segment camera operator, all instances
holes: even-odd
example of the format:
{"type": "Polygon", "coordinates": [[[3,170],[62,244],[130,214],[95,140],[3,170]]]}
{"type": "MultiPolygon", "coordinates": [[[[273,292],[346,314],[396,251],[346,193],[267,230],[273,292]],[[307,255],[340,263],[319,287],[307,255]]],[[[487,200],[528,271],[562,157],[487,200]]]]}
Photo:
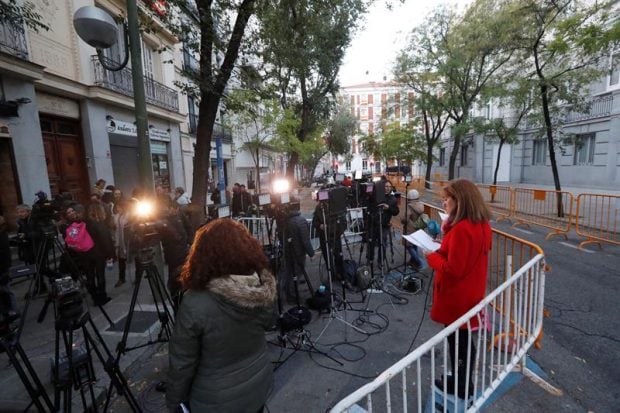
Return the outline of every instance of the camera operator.
{"type": "Polygon", "coordinates": [[[280,290],[284,295],[289,304],[296,304],[295,285],[293,279],[294,275],[298,277],[305,273],[305,268],[306,254],[310,257],[314,257],[314,250],[310,242],[308,223],[306,219],[300,215],[300,200],[293,198],[285,211],[281,211],[286,215],[277,223],[278,235],[284,247],[284,261],[283,272],[280,277],[280,290]]]}
{"type": "Polygon", "coordinates": [[[327,201],[318,201],[313,216],[312,224],[320,241],[321,252],[326,264],[327,269],[339,280],[343,280],[344,270],[341,237],[346,228],[346,217],[332,216],[327,201]],[[332,269],[330,265],[329,254],[333,257],[334,268],[332,269]],[[329,252],[326,243],[326,236],[329,244],[329,252]],[[324,224],[324,217],[326,222],[324,224]]]}
{"type": "Polygon", "coordinates": [[[6,303],[6,311],[10,319],[15,319],[16,315],[17,305],[15,295],[11,290],[9,284],[10,284],[9,269],[11,265],[11,254],[7,228],[7,225],[1,211],[0,212],[0,293],[4,294],[8,303],[6,303]]]}
{"type": "Polygon", "coordinates": [[[193,233],[189,224],[186,218],[179,209],[179,205],[175,201],[170,201],[163,211],[162,224],[159,228],[164,256],[165,261],[168,267],[168,279],[167,286],[174,303],[176,309],[178,306],[181,290],[181,286],[178,277],[189,252],[189,247],[193,238],[193,233]]]}
{"type": "MultiPolygon", "coordinates": [[[[96,305],[103,305],[111,300],[106,291],[105,269],[106,259],[113,255],[113,244],[108,232],[104,225],[93,220],[84,218],[85,210],[81,204],[76,204],[67,208],[66,217],[70,224],[65,231],[65,242],[67,246],[67,250],[73,260],[86,277],[88,289],[96,305]]],[[[97,211],[93,209],[89,212],[91,216],[97,216],[97,211]]],[[[105,211],[102,216],[105,220],[105,211]]]]}
{"type": "Polygon", "coordinates": [[[18,217],[17,224],[18,228],[17,232],[18,250],[18,258],[26,264],[34,264],[36,260],[36,248],[39,243],[39,235],[34,221],[32,218],[30,205],[22,204],[16,207],[18,217]]]}
{"type": "Polygon", "coordinates": [[[368,228],[369,234],[367,254],[367,261],[372,264],[374,260],[374,251],[376,247],[380,247],[378,255],[379,267],[381,267],[386,257],[385,254],[388,243],[392,217],[397,216],[399,212],[398,202],[393,193],[393,186],[389,180],[382,178],[385,183],[385,201],[371,208],[368,228]]]}

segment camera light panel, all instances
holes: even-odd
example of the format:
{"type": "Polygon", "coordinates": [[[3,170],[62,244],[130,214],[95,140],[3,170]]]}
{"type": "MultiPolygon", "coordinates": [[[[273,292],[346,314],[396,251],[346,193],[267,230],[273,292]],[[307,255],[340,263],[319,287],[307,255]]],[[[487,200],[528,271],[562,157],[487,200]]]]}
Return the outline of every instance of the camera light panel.
{"type": "Polygon", "coordinates": [[[281,193],[280,196],[280,201],[282,204],[286,204],[290,202],[290,193],[286,192],[287,193],[281,193]]]}
{"type": "Polygon", "coordinates": [[[319,191],[317,196],[319,201],[325,201],[329,199],[329,191],[319,191]]]}
{"type": "Polygon", "coordinates": [[[271,194],[267,193],[263,193],[265,194],[259,194],[258,198],[258,202],[260,206],[269,205],[271,202],[271,194]]]}
{"type": "Polygon", "coordinates": [[[225,206],[218,208],[218,218],[230,217],[230,209],[228,206],[225,206]]]}

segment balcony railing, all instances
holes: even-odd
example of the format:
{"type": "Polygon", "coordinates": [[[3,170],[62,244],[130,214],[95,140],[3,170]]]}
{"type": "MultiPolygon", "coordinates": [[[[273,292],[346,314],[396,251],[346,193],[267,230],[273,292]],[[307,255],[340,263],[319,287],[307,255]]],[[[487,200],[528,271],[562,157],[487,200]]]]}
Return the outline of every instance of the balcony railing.
{"type": "Polygon", "coordinates": [[[569,111],[564,118],[564,122],[568,123],[608,116],[611,114],[613,106],[613,95],[607,95],[599,97],[593,99],[588,102],[585,109],[581,111],[569,111]]]}
{"type": "Polygon", "coordinates": [[[22,59],[28,60],[28,49],[23,21],[23,19],[19,16],[7,16],[6,20],[0,22],[0,51],[7,53],[22,59]]]}
{"type": "MultiPolygon", "coordinates": [[[[126,67],[116,72],[106,70],[101,64],[96,55],[91,57],[94,71],[94,84],[133,98],[133,90],[132,73],[131,69],[126,67]]],[[[144,78],[145,93],[147,102],[156,106],[173,111],[178,112],[178,92],[146,76],[144,78]]],[[[114,61],[109,63],[113,65],[114,61]]]]}

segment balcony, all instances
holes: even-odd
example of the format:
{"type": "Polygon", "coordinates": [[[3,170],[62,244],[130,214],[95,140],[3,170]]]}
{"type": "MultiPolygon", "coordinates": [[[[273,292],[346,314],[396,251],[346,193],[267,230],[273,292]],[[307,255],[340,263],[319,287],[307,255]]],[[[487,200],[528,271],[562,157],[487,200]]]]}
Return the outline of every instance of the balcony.
{"type": "Polygon", "coordinates": [[[613,106],[613,95],[610,94],[594,98],[587,103],[585,109],[580,111],[570,111],[565,115],[564,120],[565,123],[575,122],[608,116],[611,114],[613,106]]]}
{"type": "MultiPolygon", "coordinates": [[[[131,69],[127,67],[115,72],[106,70],[101,64],[96,55],[91,57],[94,73],[94,85],[108,89],[133,98],[133,90],[132,73],[131,69]]],[[[144,80],[145,94],[147,103],[172,111],[178,112],[178,92],[148,77],[144,76],[144,80]]]]}
{"type": "Polygon", "coordinates": [[[28,60],[28,49],[23,21],[20,15],[13,18],[9,16],[4,16],[8,18],[4,21],[0,21],[0,52],[4,52],[21,59],[28,60]]]}

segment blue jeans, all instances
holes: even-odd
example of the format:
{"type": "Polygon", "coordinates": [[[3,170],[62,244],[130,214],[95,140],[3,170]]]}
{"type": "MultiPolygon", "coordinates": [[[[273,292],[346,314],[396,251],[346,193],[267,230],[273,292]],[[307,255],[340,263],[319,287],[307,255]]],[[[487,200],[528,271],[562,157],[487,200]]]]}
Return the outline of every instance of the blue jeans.
{"type": "Polygon", "coordinates": [[[410,257],[410,262],[418,266],[418,267],[422,267],[423,266],[423,262],[419,255],[418,254],[418,250],[417,246],[413,245],[407,245],[406,249],[409,253],[410,257]]]}

